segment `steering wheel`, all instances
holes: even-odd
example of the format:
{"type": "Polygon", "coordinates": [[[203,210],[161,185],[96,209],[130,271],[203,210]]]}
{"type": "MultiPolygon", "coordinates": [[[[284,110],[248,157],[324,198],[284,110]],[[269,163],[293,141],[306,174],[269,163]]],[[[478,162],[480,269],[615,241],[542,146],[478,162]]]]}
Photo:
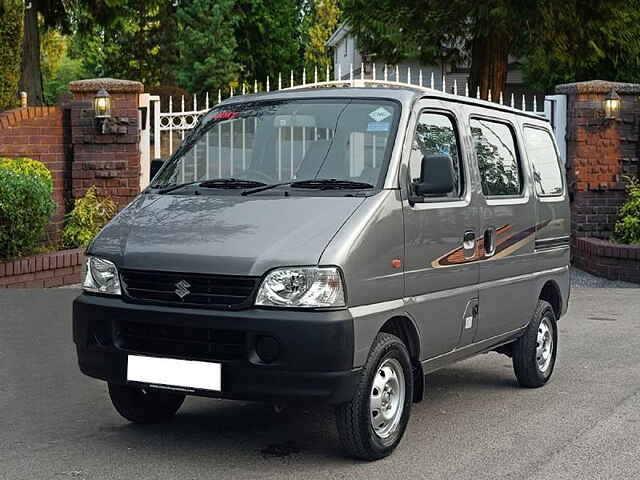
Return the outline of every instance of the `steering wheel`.
{"type": "Polygon", "coordinates": [[[262,181],[265,183],[270,184],[277,183],[274,178],[271,177],[267,174],[258,170],[251,169],[247,169],[242,172],[239,177],[246,180],[251,180],[262,181]]]}

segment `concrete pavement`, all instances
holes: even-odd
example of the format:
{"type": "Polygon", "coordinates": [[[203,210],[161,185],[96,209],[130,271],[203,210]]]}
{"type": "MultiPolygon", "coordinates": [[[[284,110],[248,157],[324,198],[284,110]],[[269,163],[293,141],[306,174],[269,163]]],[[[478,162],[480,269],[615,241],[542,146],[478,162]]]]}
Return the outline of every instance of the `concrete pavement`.
{"type": "Polygon", "coordinates": [[[77,290],[10,290],[0,292],[0,479],[254,479],[259,478],[424,479],[640,479],[640,289],[573,289],[570,313],[560,322],[560,349],[553,381],[541,390],[525,390],[517,387],[509,358],[493,353],[465,361],[427,377],[428,397],[414,408],[406,436],[394,456],[375,463],[364,463],[345,458],[339,447],[331,408],[302,406],[276,415],[268,405],[194,398],[188,398],[175,419],[164,426],[140,427],[127,424],[111,407],[104,384],[78,373],[71,335],[71,302],[77,290]]]}

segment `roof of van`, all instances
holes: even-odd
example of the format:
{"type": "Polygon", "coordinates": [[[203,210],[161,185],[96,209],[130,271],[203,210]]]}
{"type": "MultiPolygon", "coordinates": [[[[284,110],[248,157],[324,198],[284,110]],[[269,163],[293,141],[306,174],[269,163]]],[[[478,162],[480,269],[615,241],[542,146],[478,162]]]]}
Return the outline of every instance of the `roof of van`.
{"type": "Polygon", "coordinates": [[[549,122],[546,118],[538,114],[517,109],[509,106],[465,96],[452,94],[425,87],[398,84],[388,85],[383,82],[379,84],[368,82],[370,86],[351,86],[349,82],[326,82],[326,85],[300,86],[267,92],[235,96],[225,99],[220,105],[233,103],[296,98],[378,98],[397,100],[405,106],[410,106],[417,100],[421,98],[436,98],[452,102],[468,104],[500,111],[507,113],[524,116],[542,121],[549,122]]]}

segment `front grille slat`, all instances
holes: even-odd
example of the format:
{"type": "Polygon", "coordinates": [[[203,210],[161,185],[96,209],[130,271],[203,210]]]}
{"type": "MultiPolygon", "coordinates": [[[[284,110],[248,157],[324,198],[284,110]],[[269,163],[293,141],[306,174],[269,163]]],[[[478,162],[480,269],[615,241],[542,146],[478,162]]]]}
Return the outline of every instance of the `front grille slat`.
{"type": "Polygon", "coordinates": [[[124,321],[115,321],[115,345],[120,349],[134,353],[181,356],[213,360],[234,360],[243,358],[245,351],[245,333],[241,331],[219,330],[202,327],[169,326],[158,324],[147,324],[124,321]]]}
{"type": "Polygon", "coordinates": [[[136,301],[188,306],[199,306],[220,309],[237,309],[249,306],[257,285],[257,277],[252,277],[225,275],[215,275],[163,272],[122,269],[121,276],[123,286],[129,300],[136,301]],[[177,284],[183,281],[188,283],[188,293],[182,297],[175,292],[179,289],[177,284]]]}

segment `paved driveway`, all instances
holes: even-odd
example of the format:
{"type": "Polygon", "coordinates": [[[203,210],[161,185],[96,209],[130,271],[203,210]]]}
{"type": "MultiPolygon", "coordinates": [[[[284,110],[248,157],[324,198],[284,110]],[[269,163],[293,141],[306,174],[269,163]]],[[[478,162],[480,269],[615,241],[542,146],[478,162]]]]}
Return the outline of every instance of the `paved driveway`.
{"type": "Polygon", "coordinates": [[[429,376],[427,399],[416,406],[405,439],[393,457],[374,463],[361,463],[341,456],[331,410],[323,407],[302,407],[275,414],[268,405],[189,398],[175,419],[166,425],[142,428],[128,424],[112,410],[103,383],[82,376],[77,369],[71,340],[70,307],[76,290],[0,291],[0,479],[249,479],[266,478],[415,479],[640,479],[640,289],[573,289],[570,314],[560,322],[560,351],[554,380],[542,390],[524,390],[517,387],[508,358],[494,353],[467,360],[429,376]]]}

